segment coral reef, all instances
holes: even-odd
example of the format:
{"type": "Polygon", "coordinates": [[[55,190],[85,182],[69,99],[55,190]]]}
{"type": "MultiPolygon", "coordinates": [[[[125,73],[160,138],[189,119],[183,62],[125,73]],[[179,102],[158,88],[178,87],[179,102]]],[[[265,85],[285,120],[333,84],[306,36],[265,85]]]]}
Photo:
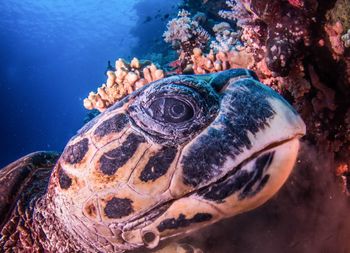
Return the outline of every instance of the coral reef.
{"type": "Polygon", "coordinates": [[[118,59],[115,64],[115,71],[111,70],[107,71],[107,82],[97,89],[97,93],[91,92],[88,97],[84,99],[83,103],[85,108],[90,110],[95,109],[99,110],[101,112],[105,110],[116,102],[132,92],[150,82],[163,78],[165,74],[163,70],[159,69],[152,63],[148,61],[141,62],[137,58],[133,58],[131,62],[129,63],[121,59],[118,59]]]}
{"type": "Polygon", "coordinates": [[[172,44],[173,48],[178,50],[182,66],[186,66],[191,60],[191,55],[194,48],[199,48],[203,49],[206,45],[209,40],[210,36],[207,31],[206,31],[200,26],[198,22],[190,18],[190,14],[187,10],[182,10],[178,12],[178,17],[171,20],[167,25],[167,31],[164,32],[163,36],[165,41],[172,44]]]}
{"type": "MultiPolygon", "coordinates": [[[[276,0],[270,1],[235,1],[231,0],[226,2],[231,10],[224,10],[220,12],[221,16],[225,18],[237,20],[237,25],[241,27],[244,35],[240,38],[254,51],[254,54],[258,56],[257,60],[264,58],[269,69],[280,76],[287,76],[294,62],[298,60],[301,51],[305,45],[309,45],[309,29],[315,10],[315,5],[309,4],[303,8],[295,8],[288,2],[276,0]]],[[[293,2],[293,6],[298,4],[293,2]]]]}
{"type": "Polygon", "coordinates": [[[212,50],[205,56],[200,48],[195,48],[191,57],[193,64],[192,69],[195,74],[200,74],[211,73],[225,70],[233,68],[248,68],[252,67],[253,59],[252,55],[243,50],[241,51],[236,50],[232,50],[228,52],[223,52],[221,51],[215,54],[214,54],[212,50]]]}

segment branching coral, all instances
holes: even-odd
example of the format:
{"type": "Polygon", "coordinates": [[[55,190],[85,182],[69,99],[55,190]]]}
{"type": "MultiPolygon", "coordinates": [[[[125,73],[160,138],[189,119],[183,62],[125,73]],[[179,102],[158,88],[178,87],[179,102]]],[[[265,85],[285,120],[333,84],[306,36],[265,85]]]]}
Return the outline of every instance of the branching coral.
{"type": "Polygon", "coordinates": [[[88,98],[84,99],[83,103],[85,108],[91,110],[96,109],[102,112],[103,111],[127,95],[131,93],[137,89],[150,82],[163,78],[165,74],[163,70],[159,69],[152,63],[148,61],[140,62],[137,58],[133,58],[130,64],[123,60],[122,59],[118,59],[115,64],[115,71],[107,71],[107,75],[108,77],[106,83],[97,89],[97,93],[90,92],[88,98]]]}
{"type": "Polygon", "coordinates": [[[242,26],[243,25],[251,22],[257,18],[257,16],[255,16],[253,12],[248,11],[246,7],[246,1],[239,1],[229,0],[225,2],[230,9],[231,10],[223,10],[219,11],[219,15],[225,19],[236,20],[238,26],[242,26]]]}
{"type": "Polygon", "coordinates": [[[214,25],[213,30],[215,33],[215,40],[211,42],[210,47],[216,52],[222,52],[226,53],[232,50],[234,50],[238,43],[239,37],[240,36],[239,32],[235,32],[227,22],[221,22],[221,23],[214,25]]]}
{"type": "Polygon", "coordinates": [[[180,60],[182,61],[182,65],[185,66],[191,61],[191,55],[194,48],[199,48],[203,49],[206,45],[209,40],[210,36],[197,22],[190,18],[190,13],[184,10],[182,10],[178,13],[178,17],[171,20],[167,25],[167,31],[164,32],[163,36],[165,41],[172,44],[174,48],[178,48],[178,52],[180,55],[180,60]]]}

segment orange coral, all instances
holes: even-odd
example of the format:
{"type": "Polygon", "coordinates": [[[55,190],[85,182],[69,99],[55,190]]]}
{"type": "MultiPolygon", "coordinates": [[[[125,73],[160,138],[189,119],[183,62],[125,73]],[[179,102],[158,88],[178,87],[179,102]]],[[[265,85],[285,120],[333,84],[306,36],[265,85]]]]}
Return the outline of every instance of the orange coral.
{"type": "Polygon", "coordinates": [[[190,56],[193,62],[193,66],[192,67],[195,74],[200,74],[211,73],[229,69],[236,68],[251,68],[254,62],[252,55],[248,53],[244,50],[238,51],[234,50],[227,52],[219,52],[215,54],[211,51],[205,56],[200,48],[195,48],[193,51],[193,55],[190,56]]]}
{"type": "Polygon", "coordinates": [[[91,110],[96,109],[102,112],[103,111],[132,92],[150,82],[163,78],[165,75],[163,70],[159,69],[152,63],[148,61],[144,62],[140,62],[137,58],[133,58],[130,64],[123,60],[122,59],[118,59],[115,64],[116,71],[108,71],[107,74],[108,77],[106,83],[97,89],[97,93],[91,92],[88,97],[84,99],[83,103],[85,108],[91,110]]]}

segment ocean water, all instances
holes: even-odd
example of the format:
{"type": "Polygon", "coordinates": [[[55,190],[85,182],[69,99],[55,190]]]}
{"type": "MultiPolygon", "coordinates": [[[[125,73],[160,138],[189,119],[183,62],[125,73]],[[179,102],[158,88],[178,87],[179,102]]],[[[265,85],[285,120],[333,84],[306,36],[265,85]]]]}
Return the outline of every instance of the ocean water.
{"type": "Polygon", "coordinates": [[[108,60],[113,61],[120,57],[129,59],[134,56],[141,57],[150,51],[154,50],[157,44],[161,43],[161,35],[169,18],[166,14],[174,11],[177,1],[151,0],[112,0],[108,1],[94,0],[79,0],[75,1],[63,0],[58,1],[50,0],[5,0],[0,2],[0,127],[0,167],[30,152],[41,150],[52,150],[61,151],[67,142],[83,124],[83,120],[87,113],[82,104],[82,100],[105,81],[105,72],[108,60]]]}

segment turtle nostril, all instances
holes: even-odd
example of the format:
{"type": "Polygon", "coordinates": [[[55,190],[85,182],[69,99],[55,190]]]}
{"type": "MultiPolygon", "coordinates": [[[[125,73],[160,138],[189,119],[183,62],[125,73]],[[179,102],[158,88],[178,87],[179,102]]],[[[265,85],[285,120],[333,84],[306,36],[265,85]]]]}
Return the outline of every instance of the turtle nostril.
{"type": "Polygon", "coordinates": [[[143,238],[144,242],[148,244],[152,242],[156,239],[156,235],[152,232],[146,232],[143,236],[143,238]]]}
{"type": "Polygon", "coordinates": [[[146,245],[146,247],[151,248],[153,248],[157,246],[159,242],[159,236],[155,233],[151,231],[145,231],[142,236],[142,239],[143,241],[146,245]]]}

